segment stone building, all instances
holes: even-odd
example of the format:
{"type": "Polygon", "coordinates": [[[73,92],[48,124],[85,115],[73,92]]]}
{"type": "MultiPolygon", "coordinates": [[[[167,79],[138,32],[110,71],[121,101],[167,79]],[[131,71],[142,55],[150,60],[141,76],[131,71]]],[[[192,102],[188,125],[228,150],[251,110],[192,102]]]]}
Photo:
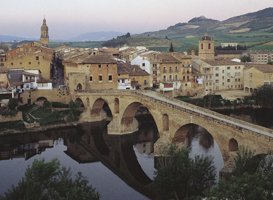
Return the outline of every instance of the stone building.
{"type": "Polygon", "coordinates": [[[177,53],[165,53],[151,52],[147,52],[138,56],[132,60],[132,64],[138,65],[152,76],[153,86],[156,87],[160,87],[161,90],[166,91],[181,90],[182,82],[191,82],[191,62],[189,57],[182,56],[177,53]]]}
{"type": "Polygon", "coordinates": [[[244,71],[244,91],[250,93],[254,91],[256,89],[266,84],[268,84],[273,85],[273,65],[255,64],[247,64],[246,67],[244,71]]]}
{"type": "Polygon", "coordinates": [[[52,63],[54,52],[52,49],[42,46],[39,43],[33,42],[29,43],[27,43],[17,47],[17,48],[11,50],[6,53],[6,61],[4,62],[4,66],[8,69],[15,69],[34,70],[40,70],[41,72],[41,76],[46,79],[51,79],[51,71],[52,63]]]}
{"type": "Polygon", "coordinates": [[[243,73],[244,65],[241,63],[235,62],[228,60],[208,60],[206,61],[205,61],[212,70],[212,84],[210,88],[212,88],[212,92],[222,90],[234,90],[243,89],[243,73]]]}
{"type": "Polygon", "coordinates": [[[213,37],[208,36],[208,34],[205,34],[201,39],[199,42],[199,58],[205,60],[214,60],[215,56],[214,41],[212,38],[213,37]]]}
{"type": "Polygon", "coordinates": [[[249,54],[251,61],[251,62],[259,64],[268,64],[268,63],[273,61],[273,51],[257,51],[253,52],[250,52],[249,54]]]}
{"type": "Polygon", "coordinates": [[[71,57],[67,58],[63,61],[64,67],[65,80],[66,84],[70,89],[71,93],[76,90],[95,89],[117,89],[118,78],[117,69],[117,61],[110,55],[95,55],[83,54],[85,55],[75,56],[71,55],[71,57]]]}
{"type": "Polygon", "coordinates": [[[49,40],[48,27],[46,23],[46,19],[44,17],[43,22],[43,23],[41,27],[41,31],[40,42],[43,46],[48,46],[49,40]]]}
{"type": "Polygon", "coordinates": [[[118,63],[118,88],[121,89],[143,89],[152,87],[152,76],[144,70],[142,69],[137,65],[132,65],[128,63],[118,63]]]}

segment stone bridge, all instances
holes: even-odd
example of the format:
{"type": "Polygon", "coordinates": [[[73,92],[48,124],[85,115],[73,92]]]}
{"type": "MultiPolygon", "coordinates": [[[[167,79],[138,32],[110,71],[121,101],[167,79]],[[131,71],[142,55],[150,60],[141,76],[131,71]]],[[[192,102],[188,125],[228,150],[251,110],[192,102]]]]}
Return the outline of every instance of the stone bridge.
{"type": "Polygon", "coordinates": [[[138,122],[135,117],[137,111],[142,107],[147,108],[155,121],[159,134],[159,138],[155,144],[155,153],[159,153],[161,145],[176,143],[185,143],[190,129],[196,125],[203,128],[210,133],[214,140],[219,146],[225,165],[224,169],[230,169],[233,164],[233,159],[239,146],[244,146],[251,150],[254,150],[256,154],[267,154],[273,151],[273,130],[256,125],[220,114],[182,101],[166,97],[157,93],[150,91],[137,91],[104,90],[100,91],[84,91],[73,94],[72,99],[83,103],[85,110],[81,117],[81,121],[100,121],[108,117],[103,109],[107,104],[112,114],[111,122],[108,125],[108,134],[128,134],[137,131],[138,127],[138,122]]]}

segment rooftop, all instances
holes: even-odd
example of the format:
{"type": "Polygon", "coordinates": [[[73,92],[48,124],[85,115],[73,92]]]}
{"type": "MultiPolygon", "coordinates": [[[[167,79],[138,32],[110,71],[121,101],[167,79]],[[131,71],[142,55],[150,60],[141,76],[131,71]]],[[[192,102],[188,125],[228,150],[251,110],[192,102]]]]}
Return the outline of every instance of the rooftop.
{"type": "Polygon", "coordinates": [[[114,64],[118,62],[112,57],[113,56],[108,55],[91,55],[89,56],[80,63],[85,64],[114,64]]]}
{"type": "Polygon", "coordinates": [[[273,65],[265,64],[256,64],[249,63],[245,65],[247,66],[245,67],[249,68],[247,69],[254,68],[262,72],[267,73],[273,73],[273,65]]]}

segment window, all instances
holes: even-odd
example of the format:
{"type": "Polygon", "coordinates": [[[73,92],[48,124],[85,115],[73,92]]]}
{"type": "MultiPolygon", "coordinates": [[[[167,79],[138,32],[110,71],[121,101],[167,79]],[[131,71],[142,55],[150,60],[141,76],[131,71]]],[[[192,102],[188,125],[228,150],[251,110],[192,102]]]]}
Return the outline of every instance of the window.
{"type": "Polygon", "coordinates": [[[177,80],[177,75],[175,75],[175,80],[177,80]]]}
{"type": "Polygon", "coordinates": [[[216,83],[219,83],[219,80],[215,80],[216,83]]]}
{"type": "Polygon", "coordinates": [[[163,68],[163,73],[166,73],[166,67],[163,68]]]}
{"type": "Polygon", "coordinates": [[[208,47],[208,49],[211,49],[211,44],[209,42],[208,47]]]}
{"type": "Polygon", "coordinates": [[[227,70],[230,70],[230,67],[227,67],[227,70]]]}
{"type": "Polygon", "coordinates": [[[144,80],[144,85],[147,85],[147,80],[144,80]]]}
{"type": "Polygon", "coordinates": [[[11,64],[13,67],[13,62],[11,64]]]}
{"type": "Polygon", "coordinates": [[[99,81],[102,81],[102,75],[99,75],[99,81]]]}
{"type": "Polygon", "coordinates": [[[39,60],[39,56],[36,56],[36,60],[39,60]]]}
{"type": "Polygon", "coordinates": [[[201,43],[201,49],[203,49],[203,43],[201,43]]]}
{"type": "Polygon", "coordinates": [[[29,65],[31,65],[31,62],[29,62],[29,65]]]}
{"type": "Polygon", "coordinates": [[[172,81],[172,75],[169,75],[169,80],[172,81]]]}
{"type": "Polygon", "coordinates": [[[172,67],[170,67],[169,70],[170,73],[172,73],[172,67]]]}
{"type": "Polygon", "coordinates": [[[98,68],[101,69],[101,64],[100,65],[99,63],[98,68]]]}
{"type": "Polygon", "coordinates": [[[93,79],[91,75],[89,78],[89,81],[93,81],[93,79]]]}
{"type": "Polygon", "coordinates": [[[178,71],[178,67],[176,65],[175,70],[177,73],[178,71]]]}
{"type": "Polygon", "coordinates": [[[142,63],[142,66],[145,67],[145,63],[142,63]]]}
{"type": "Polygon", "coordinates": [[[220,75],[217,73],[214,75],[217,77],[220,75]]]}
{"type": "Polygon", "coordinates": [[[216,71],[219,70],[219,67],[216,67],[215,69],[216,71]]]}
{"type": "Polygon", "coordinates": [[[227,82],[230,82],[230,79],[227,79],[227,82]]]}
{"type": "Polygon", "coordinates": [[[222,70],[222,73],[224,73],[224,70],[222,70]]]}
{"type": "Polygon", "coordinates": [[[112,81],[112,75],[109,75],[108,78],[109,81],[112,81]]]}
{"type": "Polygon", "coordinates": [[[166,80],[166,76],[164,74],[163,79],[165,82],[166,80]]]}

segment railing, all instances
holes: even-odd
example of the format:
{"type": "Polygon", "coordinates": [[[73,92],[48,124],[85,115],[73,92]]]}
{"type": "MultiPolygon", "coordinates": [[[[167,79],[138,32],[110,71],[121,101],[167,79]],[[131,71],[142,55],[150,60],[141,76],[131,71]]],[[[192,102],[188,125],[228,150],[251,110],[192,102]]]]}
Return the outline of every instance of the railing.
{"type": "Polygon", "coordinates": [[[89,90],[87,91],[82,91],[78,94],[85,93],[97,93],[101,94],[122,95],[127,96],[134,95],[138,97],[147,98],[152,102],[156,102],[169,107],[173,109],[179,110],[193,115],[206,118],[220,123],[240,130],[244,129],[253,132],[261,134],[270,138],[269,139],[273,139],[273,130],[260,126],[253,124],[221,114],[204,108],[200,107],[172,98],[168,98],[161,94],[152,91],[136,90],[89,90]]]}

